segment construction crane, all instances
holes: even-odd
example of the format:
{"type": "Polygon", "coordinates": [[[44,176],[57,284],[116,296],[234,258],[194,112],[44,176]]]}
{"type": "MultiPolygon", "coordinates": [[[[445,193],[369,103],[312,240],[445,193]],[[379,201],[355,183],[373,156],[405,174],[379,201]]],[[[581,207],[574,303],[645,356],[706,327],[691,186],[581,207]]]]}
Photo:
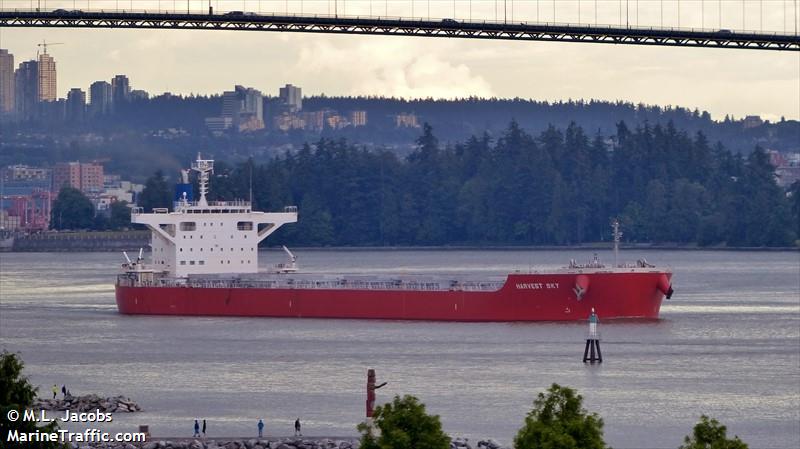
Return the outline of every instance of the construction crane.
{"type": "MultiPolygon", "coordinates": [[[[46,54],[47,54],[47,48],[48,46],[57,45],[61,45],[65,43],[60,43],[56,42],[52,43],[47,43],[44,39],[43,42],[36,45],[39,47],[42,47],[43,49],[43,53],[46,54]]],[[[38,55],[38,50],[37,52],[37,57],[38,55]]]]}

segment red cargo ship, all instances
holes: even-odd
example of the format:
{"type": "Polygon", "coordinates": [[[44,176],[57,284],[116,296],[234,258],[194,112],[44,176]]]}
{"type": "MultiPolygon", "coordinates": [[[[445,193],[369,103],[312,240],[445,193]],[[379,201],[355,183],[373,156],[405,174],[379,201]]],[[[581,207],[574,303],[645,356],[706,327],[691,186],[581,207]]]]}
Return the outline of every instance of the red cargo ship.
{"type": "MultiPolygon", "coordinates": [[[[206,197],[213,162],[199,157],[191,168],[199,173],[200,199],[193,203],[186,193],[176,201],[173,213],[163,208],[146,214],[139,209],[132,210],[132,222],[144,224],[152,231],[152,261],[145,265],[141,251],[136,262],[128,260],[116,282],[116,299],[119,311],[126,314],[236,316],[464,321],[510,321],[585,320],[593,307],[600,318],[658,318],[662,298],[672,296],[671,272],[657,269],[642,259],[633,265],[604,266],[596,258],[584,266],[571,261],[568,267],[550,272],[513,273],[504,279],[484,280],[406,276],[382,279],[360,276],[326,276],[297,273],[296,258],[287,250],[292,262],[277,267],[274,273],[258,273],[258,244],[283,224],[297,222],[297,209],[291,206],[278,213],[253,212],[249,202],[207,202],[206,197]]],[[[615,260],[621,233],[614,223],[615,260]]],[[[184,171],[184,184],[189,182],[184,171]]]]}

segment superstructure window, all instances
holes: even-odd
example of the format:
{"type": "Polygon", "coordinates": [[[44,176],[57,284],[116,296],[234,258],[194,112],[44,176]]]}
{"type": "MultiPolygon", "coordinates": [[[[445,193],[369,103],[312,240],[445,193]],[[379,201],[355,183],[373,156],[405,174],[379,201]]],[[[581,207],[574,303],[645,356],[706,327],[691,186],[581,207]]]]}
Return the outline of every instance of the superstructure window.
{"type": "Polygon", "coordinates": [[[196,223],[194,222],[180,222],[180,230],[183,231],[195,231],[196,229],[196,223]]]}
{"type": "Polygon", "coordinates": [[[237,223],[237,230],[242,231],[252,231],[253,229],[253,222],[245,221],[241,221],[237,223]]]}

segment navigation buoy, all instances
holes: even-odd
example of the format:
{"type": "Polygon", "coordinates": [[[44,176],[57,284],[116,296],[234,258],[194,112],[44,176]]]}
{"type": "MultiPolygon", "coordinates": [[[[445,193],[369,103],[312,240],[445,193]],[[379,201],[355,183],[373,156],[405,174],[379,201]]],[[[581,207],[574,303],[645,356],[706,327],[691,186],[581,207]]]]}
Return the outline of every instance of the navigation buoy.
{"type": "Polygon", "coordinates": [[[602,363],[602,356],[599,343],[600,339],[600,335],[597,330],[598,320],[597,315],[594,308],[592,308],[589,318],[589,334],[588,332],[583,358],[583,363],[602,363]]]}

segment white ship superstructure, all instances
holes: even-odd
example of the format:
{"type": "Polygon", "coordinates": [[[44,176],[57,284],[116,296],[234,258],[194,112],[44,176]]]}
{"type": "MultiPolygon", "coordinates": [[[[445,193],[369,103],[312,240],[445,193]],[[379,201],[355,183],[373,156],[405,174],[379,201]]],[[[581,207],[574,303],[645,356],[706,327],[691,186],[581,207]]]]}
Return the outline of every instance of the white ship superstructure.
{"type": "Polygon", "coordinates": [[[141,208],[133,208],[131,222],[146,225],[151,232],[152,259],[150,268],[171,277],[181,278],[197,274],[242,274],[258,272],[258,244],[282,226],[297,221],[297,208],[293,206],[285,208],[283,212],[253,212],[250,201],[208,201],[209,176],[213,171],[213,160],[203,160],[199,154],[197,159],[191,166],[198,174],[200,198],[197,202],[188,201],[185,195],[175,203],[175,209],[172,213],[166,208],[154,208],[151,213],[144,213],[141,208]]]}

